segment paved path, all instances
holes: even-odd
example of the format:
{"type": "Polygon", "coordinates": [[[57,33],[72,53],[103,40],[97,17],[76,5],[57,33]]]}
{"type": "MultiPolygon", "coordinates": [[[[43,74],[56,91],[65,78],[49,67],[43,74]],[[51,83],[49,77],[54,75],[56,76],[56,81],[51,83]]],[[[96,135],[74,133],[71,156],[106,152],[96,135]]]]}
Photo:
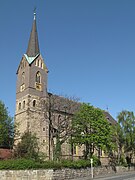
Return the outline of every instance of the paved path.
{"type": "MultiPolygon", "coordinates": [[[[121,174],[116,174],[103,177],[104,176],[100,177],[97,177],[93,178],[93,179],[94,180],[135,180],[135,171],[133,172],[128,172],[121,174]]],[[[82,178],[74,179],[75,180],[92,180],[92,179],[91,177],[84,177],[86,178],[82,178]]]]}

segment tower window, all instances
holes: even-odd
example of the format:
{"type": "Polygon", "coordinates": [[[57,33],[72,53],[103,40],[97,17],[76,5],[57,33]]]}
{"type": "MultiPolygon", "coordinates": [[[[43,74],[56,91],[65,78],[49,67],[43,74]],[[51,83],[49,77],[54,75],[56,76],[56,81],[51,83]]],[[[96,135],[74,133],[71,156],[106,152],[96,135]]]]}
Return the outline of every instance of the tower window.
{"type": "Polygon", "coordinates": [[[20,111],[21,107],[21,103],[20,102],[18,108],[20,111]]]}
{"type": "Polygon", "coordinates": [[[35,62],[35,66],[39,66],[38,67],[43,69],[43,63],[41,59],[37,59],[35,62]]]}
{"type": "Polygon", "coordinates": [[[36,81],[37,83],[41,83],[41,76],[40,72],[37,72],[36,77],[36,81]]]}
{"type": "Polygon", "coordinates": [[[43,131],[45,131],[45,128],[43,128],[43,131]]]}
{"type": "Polygon", "coordinates": [[[41,68],[43,69],[44,68],[44,64],[41,60],[41,68]]]}
{"type": "Polygon", "coordinates": [[[33,107],[37,106],[36,105],[36,100],[33,100],[33,107]]]}
{"type": "Polygon", "coordinates": [[[38,68],[40,65],[40,60],[38,60],[38,68]]]}
{"type": "Polygon", "coordinates": [[[23,101],[23,110],[25,107],[25,101],[23,101]]]}

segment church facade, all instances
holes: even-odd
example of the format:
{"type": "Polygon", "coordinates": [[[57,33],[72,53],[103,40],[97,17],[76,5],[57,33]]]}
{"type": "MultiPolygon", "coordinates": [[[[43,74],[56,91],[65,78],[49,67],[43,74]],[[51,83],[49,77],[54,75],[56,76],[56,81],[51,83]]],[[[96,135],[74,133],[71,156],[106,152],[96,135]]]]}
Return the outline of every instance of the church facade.
{"type": "MultiPolygon", "coordinates": [[[[37,138],[38,138],[40,150],[46,154],[49,159],[53,159],[53,154],[54,148],[56,141],[55,135],[58,130],[66,136],[66,130],[68,131],[70,127],[64,122],[70,122],[70,118],[79,107],[79,103],[73,101],[68,98],[64,98],[50,93],[47,90],[47,84],[48,70],[42,57],[40,53],[36,23],[36,15],[34,12],[34,18],[31,32],[27,50],[26,54],[23,55],[18,68],[17,73],[16,99],[15,122],[19,131],[21,137],[24,132],[29,131],[36,134],[37,138]]],[[[82,156],[82,151],[79,150],[79,147],[71,148],[70,143],[69,145],[66,138],[62,146],[62,155],[66,157],[73,155],[77,157],[82,156]]],[[[115,120],[111,117],[109,113],[105,112],[105,114],[110,123],[115,123],[115,120]]]]}

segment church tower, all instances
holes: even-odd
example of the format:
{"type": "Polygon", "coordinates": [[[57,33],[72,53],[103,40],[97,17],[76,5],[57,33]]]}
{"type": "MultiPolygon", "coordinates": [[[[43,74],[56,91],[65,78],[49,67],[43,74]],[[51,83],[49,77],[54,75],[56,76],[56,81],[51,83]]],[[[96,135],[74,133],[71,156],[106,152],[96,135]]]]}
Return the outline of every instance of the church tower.
{"type": "Polygon", "coordinates": [[[47,100],[47,77],[48,71],[40,52],[38,40],[38,36],[36,22],[36,14],[34,11],[34,16],[32,28],[30,36],[27,50],[26,54],[24,54],[19,65],[17,72],[17,76],[16,97],[16,103],[15,122],[17,126],[17,130],[19,130],[20,136],[25,132],[27,131],[31,131],[31,132],[36,134],[36,135],[39,140],[39,144],[43,146],[41,149],[46,152],[48,151],[48,145],[47,147],[48,141],[49,132],[48,130],[49,126],[48,121],[45,117],[45,110],[42,105],[44,101],[44,104],[47,100]]]}

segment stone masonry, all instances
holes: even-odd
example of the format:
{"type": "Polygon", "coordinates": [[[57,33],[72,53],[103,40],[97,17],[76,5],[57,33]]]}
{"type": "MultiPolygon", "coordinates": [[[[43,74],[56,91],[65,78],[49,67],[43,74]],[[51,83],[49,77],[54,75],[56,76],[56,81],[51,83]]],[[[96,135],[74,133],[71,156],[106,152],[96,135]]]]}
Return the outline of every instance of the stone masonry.
{"type": "MultiPolygon", "coordinates": [[[[55,170],[51,169],[43,170],[0,170],[0,180],[60,180],[75,179],[83,177],[89,177],[90,180],[91,178],[91,170],[90,168],[82,169],[72,169],[64,168],[66,169],[55,170]]],[[[111,167],[96,167],[98,168],[94,168],[94,177],[100,176],[104,175],[105,176],[109,174],[113,174],[125,172],[132,171],[135,169],[133,167],[129,169],[126,167],[116,167],[116,171],[111,167]]]]}

